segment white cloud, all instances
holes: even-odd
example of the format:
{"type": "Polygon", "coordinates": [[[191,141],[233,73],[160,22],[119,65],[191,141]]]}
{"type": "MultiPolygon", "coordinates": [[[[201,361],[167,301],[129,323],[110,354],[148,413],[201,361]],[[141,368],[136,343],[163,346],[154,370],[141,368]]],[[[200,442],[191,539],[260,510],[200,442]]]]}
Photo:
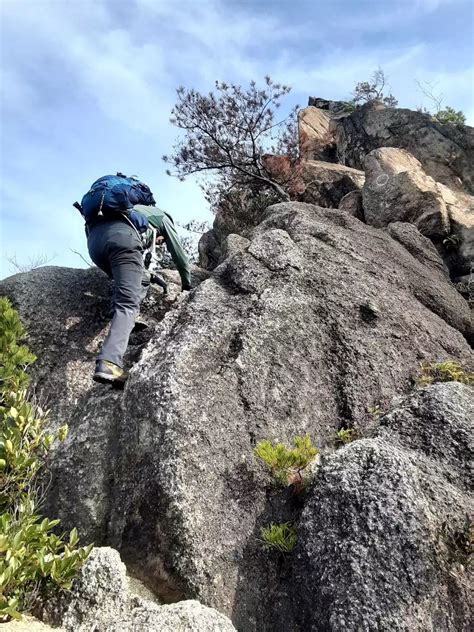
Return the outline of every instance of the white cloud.
{"type": "Polygon", "coordinates": [[[82,228],[69,204],[103,171],[132,169],[152,185],[159,201],[181,221],[205,215],[205,204],[195,183],[166,179],[160,155],[168,152],[177,131],[167,123],[175,97],[175,88],[181,84],[204,91],[211,90],[215,79],[245,83],[269,73],[275,80],[291,84],[302,106],[309,95],[331,98],[348,98],[355,82],[368,78],[379,64],[387,72],[394,93],[403,106],[416,107],[422,101],[413,79],[438,81],[446,103],[464,111],[474,123],[474,111],[471,86],[472,62],[466,55],[465,66],[454,71],[441,65],[451,52],[418,36],[403,38],[411,23],[453,4],[453,10],[467,3],[462,0],[413,0],[377,3],[348,3],[345,10],[337,11],[308,2],[300,12],[294,2],[273,1],[266,13],[258,2],[233,3],[226,0],[137,0],[124,3],[106,0],[72,2],[57,0],[3,0],[1,78],[3,90],[3,183],[14,212],[19,215],[19,231],[14,231],[14,217],[6,225],[9,240],[17,248],[44,250],[48,243],[61,246],[58,262],[69,261],[68,248],[85,249],[82,228]],[[387,41],[378,39],[379,31],[394,33],[387,41]],[[25,224],[35,238],[25,237],[25,224]],[[71,107],[77,100],[81,109],[71,107]]]}

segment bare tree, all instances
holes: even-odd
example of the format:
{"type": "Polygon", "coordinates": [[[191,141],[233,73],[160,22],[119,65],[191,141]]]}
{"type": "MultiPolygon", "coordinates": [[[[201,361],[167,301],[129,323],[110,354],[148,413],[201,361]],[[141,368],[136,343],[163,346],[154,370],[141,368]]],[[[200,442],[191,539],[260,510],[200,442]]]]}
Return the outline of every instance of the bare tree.
{"type": "Polygon", "coordinates": [[[31,271],[38,268],[46,265],[54,259],[56,255],[49,256],[43,253],[29,257],[28,261],[18,261],[16,254],[9,256],[5,256],[6,261],[10,264],[10,269],[15,273],[22,273],[31,271]]]}
{"type": "Polygon", "coordinates": [[[466,117],[462,111],[457,111],[453,108],[449,106],[443,107],[444,93],[436,93],[438,82],[432,82],[415,80],[421,93],[432,103],[433,108],[432,112],[423,106],[418,107],[419,111],[430,114],[441,123],[466,124],[466,117]]]}
{"type": "Polygon", "coordinates": [[[272,189],[282,201],[290,199],[284,178],[280,179],[266,168],[263,156],[268,153],[283,154],[295,162],[298,156],[296,114],[298,107],[294,108],[289,115],[278,119],[276,115],[281,99],[290,92],[290,87],[273,82],[270,77],[266,77],[264,88],[258,88],[255,81],[251,82],[249,88],[245,89],[238,85],[216,81],[215,90],[207,95],[180,87],[177,91],[179,101],[172,111],[171,122],[186,133],[184,138],[177,142],[170,156],[163,156],[163,160],[173,167],[166,172],[181,179],[193,174],[206,174],[218,176],[213,181],[202,186],[207,198],[211,205],[221,198],[222,194],[233,189],[272,189]]]}
{"type": "Polygon", "coordinates": [[[70,251],[80,257],[83,262],[89,267],[94,267],[94,264],[78,251],[75,250],[71,248],[70,251]]]}
{"type": "Polygon", "coordinates": [[[387,78],[383,70],[380,67],[373,73],[371,81],[365,81],[357,83],[354,90],[352,104],[357,105],[367,103],[373,101],[380,101],[390,107],[395,107],[398,105],[398,101],[391,93],[385,94],[385,92],[390,88],[387,85],[387,78]]]}

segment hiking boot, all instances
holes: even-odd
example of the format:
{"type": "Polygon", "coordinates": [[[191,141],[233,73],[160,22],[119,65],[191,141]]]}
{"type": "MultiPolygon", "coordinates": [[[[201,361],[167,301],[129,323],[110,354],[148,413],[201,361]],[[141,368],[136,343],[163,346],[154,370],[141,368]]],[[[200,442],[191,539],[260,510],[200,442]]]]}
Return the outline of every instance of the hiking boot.
{"type": "Polygon", "coordinates": [[[136,318],[134,326],[132,330],[132,333],[136,333],[142,331],[143,331],[149,327],[149,324],[145,321],[139,318],[136,318]]]}
{"type": "Polygon", "coordinates": [[[116,386],[124,385],[128,377],[128,373],[123,369],[114,363],[104,360],[97,360],[93,380],[100,383],[107,384],[118,385],[116,386]]]}

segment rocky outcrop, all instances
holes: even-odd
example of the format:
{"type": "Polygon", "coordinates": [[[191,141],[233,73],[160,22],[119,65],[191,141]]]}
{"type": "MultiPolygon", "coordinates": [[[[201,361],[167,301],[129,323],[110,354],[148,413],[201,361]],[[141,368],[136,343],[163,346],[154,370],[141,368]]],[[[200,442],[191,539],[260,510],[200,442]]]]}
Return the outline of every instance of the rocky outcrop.
{"type": "Polygon", "coordinates": [[[297,197],[301,201],[329,208],[338,208],[339,204],[343,197],[351,192],[361,190],[365,180],[364,172],[341,165],[327,162],[313,160],[300,163],[300,169],[302,184],[300,191],[297,197]]]}
{"type": "MultiPolygon", "coordinates": [[[[293,565],[261,550],[259,528],[283,516],[294,519],[288,495],[276,495],[251,453],[257,441],[264,438],[289,442],[294,435],[308,433],[322,450],[332,451],[335,431],[343,425],[371,426],[366,407],[386,403],[409,388],[420,361],[452,358],[469,363],[473,355],[466,341],[471,327],[469,307],[449,282],[444,268],[422,240],[403,235],[396,241],[388,233],[366,225],[343,211],[290,202],[265,209],[263,220],[214,272],[191,293],[173,302],[148,336],[132,342],[134,366],[124,392],[110,391],[91,382],[94,353],[106,327],[99,310],[108,288],[105,276],[94,270],[42,269],[2,281],[0,292],[11,297],[30,333],[30,346],[40,355],[33,381],[48,397],[55,426],[68,420],[70,431],[66,442],[58,447],[51,462],[52,482],[47,501],[48,512],[63,519],[63,527],[78,526],[84,539],[117,547],[130,569],[169,602],[193,597],[231,617],[241,631],[292,630],[300,616],[310,621],[310,598],[295,602],[302,583],[292,581],[293,565]]],[[[158,293],[144,311],[151,319],[162,298],[158,293]]],[[[305,561],[313,583],[315,570],[305,561]]],[[[393,504],[397,503],[397,487],[393,485],[393,504]]],[[[365,520],[365,505],[358,507],[365,520]]]]}
{"type": "Polygon", "coordinates": [[[320,109],[315,107],[308,107],[298,111],[299,154],[301,159],[308,160],[322,160],[335,162],[336,154],[336,149],[334,138],[329,130],[331,118],[329,111],[320,109]]]}
{"type": "Polygon", "coordinates": [[[338,206],[339,210],[342,210],[362,221],[365,221],[363,208],[362,201],[362,190],[355,190],[348,193],[342,197],[340,201],[338,206]]]}
{"type": "Polygon", "coordinates": [[[211,271],[218,265],[222,257],[222,249],[216,232],[213,228],[204,233],[199,240],[198,246],[199,262],[204,269],[211,271]]]}
{"type": "Polygon", "coordinates": [[[472,524],[467,517],[473,508],[470,492],[469,454],[472,459],[472,421],[474,412],[472,390],[464,385],[452,383],[437,385],[418,391],[402,400],[383,418],[373,437],[354,442],[326,459],[319,470],[300,522],[295,581],[299,587],[300,623],[303,630],[339,631],[376,630],[468,631],[470,623],[470,607],[468,562],[472,524]]]}
{"type": "Polygon", "coordinates": [[[365,222],[378,227],[388,226],[392,222],[400,221],[413,223],[423,235],[427,236],[437,243],[449,266],[453,276],[461,276],[469,272],[474,262],[474,197],[458,192],[454,192],[444,185],[437,182],[423,171],[421,163],[406,151],[394,148],[386,147],[372,151],[365,159],[366,178],[362,193],[362,201],[365,222]]]}
{"type": "Polygon", "coordinates": [[[383,147],[395,147],[406,150],[420,161],[425,172],[435,180],[453,189],[474,194],[474,128],[464,125],[442,124],[429,115],[411,110],[380,107],[374,108],[370,104],[356,109],[351,115],[331,121],[330,132],[334,135],[339,161],[343,164],[358,169],[363,169],[365,156],[375,149],[383,147]]]}
{"type": "MultiPolygon", "coordinates": [[[[286,156],[265,156],[265,168],[278,180],[278,174],[286,173],[291,182],[288,186],[291,198],[302,202],[309,203],[328,208],[337,208],[342,198],[351,191],[360,191],[364,183],[364,172],[346,166],[318,160],[301,160],[293,167],[286,156]]],[[[260,224],[269,205],[276,201],[275,195],[268,193],[261,196],[241,195],[234,206],[223,204],[218,210],[211,230],[204,233],[199,242],[200,267],[213,271],[227,256],[225,241],[229,235],[240,235],[247,239],[253,229],[260,224]]]]}
{"type": "Polygon", "coordinates": [[[366,181],[363,190],[363,204],[365,221],[374,226],[383,227],[395,221],[412,222],[424,236],[441,239],[450,233],[450,223],[446,205],[435,181],[424,173],[420,162],[407,152],[399,149],[385,147],[371,151],[365,160],[366,181]]]}
{"type": "Polygon", "coordinates": [[[298,127],[299,155],[301,160],[321,160],[331,162],[338,162],[335,138],[332,130],[331,121],[350,115],[351,107],[347,102],[326,100],[321,98],[309,97],[308,107],[301,109],[298,113],[298,127]]]}
{"type": "Polygon", "coordinates": [[[70,591],[63,592],[47,601],[41,616],[48,622],[61,625],[65,632],[151,632],[235,632],[235,628],[225,616],[193,600],[184,601],[175,605],[158,605],[135,595],[131,592],[125,566],[121,561],[118,552],[108,547],[94,549],[81,569],[70,591]]]}

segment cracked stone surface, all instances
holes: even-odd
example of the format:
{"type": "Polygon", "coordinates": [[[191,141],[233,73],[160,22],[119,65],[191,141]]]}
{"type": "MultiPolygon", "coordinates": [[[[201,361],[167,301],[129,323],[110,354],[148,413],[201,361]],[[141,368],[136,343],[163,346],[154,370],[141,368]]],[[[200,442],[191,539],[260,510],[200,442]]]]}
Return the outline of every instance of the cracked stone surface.
{"type": "Polygon", "coordinates": [[[64,529],[77,525],[84,539],[116,547],[132,572],[168,601],[193,597],[229,616],[237,628],[246,632],[295,629],[299,609],[309,605],[296,605],[291,564],[262,550],[259,527],[292,515],[289,498],[276,494],[252,453],[257,440],[268,439],[289,443],[294,436],[308,433],[323,451],[332,451],[341,420],[365,430],[371,423],[366,407],[389,402],[409,388],[420,361],[451,358],[469,363],[473,354],[467,342],[472,322],[467,304],[450,283],[440,262],[412,243],[414,254],[384,231],[370,227],[342,211],[291,202],[268,208],[261,224],[250,234],[248,248],[236,251],[191,293],[183,295],[162,315],[158,304],[149,306],[149,318],[157,308],[161,319],[145,339],[135,345],[135,362],[125,391],[116,393],[91,382],[94,348],[103,333],[99,302],[106,285],[94,270],[45,269],[1,281],[0,292],[10,296],[29,330],[31,347],[39,356],[33,379],[50,399],[53,425],[69,422],[68,440],[57,448],[51,459],[52,481],[45,510],[62,519],[64,529]]]}

